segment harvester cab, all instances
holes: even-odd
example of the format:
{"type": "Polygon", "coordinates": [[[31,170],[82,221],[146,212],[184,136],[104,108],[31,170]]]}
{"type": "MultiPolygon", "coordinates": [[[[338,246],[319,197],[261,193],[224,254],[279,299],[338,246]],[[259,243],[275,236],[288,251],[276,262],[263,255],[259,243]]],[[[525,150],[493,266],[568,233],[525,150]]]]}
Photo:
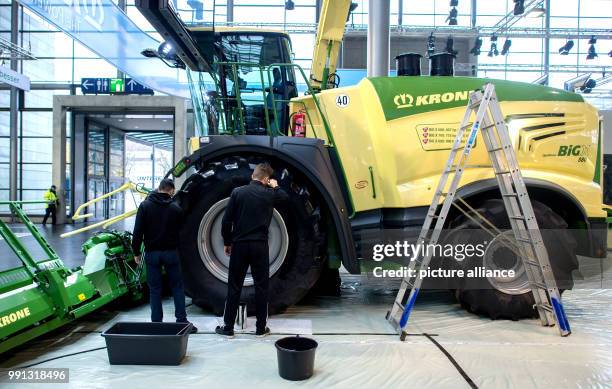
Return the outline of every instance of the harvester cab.
{"type": "MultiPolygon", "coordinates": [[[[167,0],[137,0],[135,4],[138,9],[165,39],[157,49],[144,50],[143,55],[150,57],[158,57],[169,66],[186,69],[194,110],[198,135],[221,135],[228,134],[251,135],[288,135],[291,119],[289,109],[289,101],[298,95],[298,80],[307,88],[301,92],[311,94],[337,85],[335,70],[338,53],[351,3],[346,0],[323,3],[323,14],[328,16],[320,21],[319,32],[316,42],[311,73],[308,78],[300,67],[292,62],[292,49],[289,35],[280,31],[231,27],[216,27],[213,20],[205,26],[187,26],[167,0]]],[[[210,5],[214,13],[215,4],[210,5]]]]}

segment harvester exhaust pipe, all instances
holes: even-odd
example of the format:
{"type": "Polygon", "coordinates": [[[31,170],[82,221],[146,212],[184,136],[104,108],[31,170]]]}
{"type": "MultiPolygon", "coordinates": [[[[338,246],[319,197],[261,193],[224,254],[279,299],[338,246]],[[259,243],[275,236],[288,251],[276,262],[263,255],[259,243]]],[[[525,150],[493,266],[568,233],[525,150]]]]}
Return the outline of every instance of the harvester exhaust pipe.
{"type": "Polygon", "coordinates": [[[421,76],[421,55],[417,53],[405,53],[399,55],[395,57],[396,62],[397,76],[421,76]]]}
{"type": "Polygon", "coordinates": [[[454,62],[456,57],[454,54],[446,52],[441,53],[430,55],[430,76],[454,76],[454,62]]]}

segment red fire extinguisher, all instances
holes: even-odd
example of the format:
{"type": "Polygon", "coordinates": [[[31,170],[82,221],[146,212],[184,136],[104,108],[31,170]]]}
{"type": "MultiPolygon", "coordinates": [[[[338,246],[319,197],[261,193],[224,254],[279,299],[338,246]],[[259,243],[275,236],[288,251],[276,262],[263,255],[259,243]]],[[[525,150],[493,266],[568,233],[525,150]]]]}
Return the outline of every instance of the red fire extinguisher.
{"type": "Polygon", "coordinates": [[[301,111],[294,114],[292,120],[292,132],[293,136],[298,137],[305,137],[306,133],[306,127],[305,122],[306,116],[304,112],[301,111]]]}

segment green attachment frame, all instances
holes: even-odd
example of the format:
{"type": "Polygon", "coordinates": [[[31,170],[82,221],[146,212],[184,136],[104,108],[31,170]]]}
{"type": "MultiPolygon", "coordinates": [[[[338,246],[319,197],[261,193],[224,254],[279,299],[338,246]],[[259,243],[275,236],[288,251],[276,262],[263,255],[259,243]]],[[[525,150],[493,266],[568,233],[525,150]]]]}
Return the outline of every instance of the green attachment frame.
{"type": "MultiPolygon", "coordinates": [[[[53,248],[52,248],[32,222],[22,208],[22,204],[47,204],[47,201],[0,201],[0,205],[8,205],[11,212],[27,229],[35,239],[47,256],[47,260],[56,261],[60,261],[59,257],[53,248]]],[[[34,259],[30,253],[23,245],[19,239],[6,223],[0,219],[0,233],[9,246],[22,262],[26,270],[32,278],[37,278],[36,274],[44,269],[34,259]]]]}
{"type": "Polygon", "coordinates": [[[28,230],[42,249],[46,257],[37,261],[27,249],[19,238],[4,221],[0,220],[0,234],[20,260],[24,266],[0,272],[0,344],[0,354],[34,338],[57,328],[87,314],[124,295],[130,295],[134,299],[139,299],[142,295],[142,286],[145,275],[143,261],[137,266],[133,260],[130,236],[128,232],[103,231],[89,239],[83,246],[84,253],[97,246],[101,248],[86,258],[85,266],[71,270],[67,268],[53,249],[24,212],[22,204],[40,204],[46,201],[1,201],[0,205],[8,205],[11,212],[28,230]],[[90,270],[85,274],[85,267],[90,270]]]}

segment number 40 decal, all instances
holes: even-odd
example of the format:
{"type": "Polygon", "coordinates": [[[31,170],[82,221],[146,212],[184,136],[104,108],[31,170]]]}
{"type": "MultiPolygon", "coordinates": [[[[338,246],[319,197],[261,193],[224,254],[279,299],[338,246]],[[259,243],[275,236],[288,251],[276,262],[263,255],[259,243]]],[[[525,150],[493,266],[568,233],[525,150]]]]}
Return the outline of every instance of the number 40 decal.
{"type": "Polygon", "coordinates": [[[341,94],[336,97],[336,105],[341,108],[344,108],[348,106],[350,102],[350,99],[348,95],[344,94],[341,94]]]}

